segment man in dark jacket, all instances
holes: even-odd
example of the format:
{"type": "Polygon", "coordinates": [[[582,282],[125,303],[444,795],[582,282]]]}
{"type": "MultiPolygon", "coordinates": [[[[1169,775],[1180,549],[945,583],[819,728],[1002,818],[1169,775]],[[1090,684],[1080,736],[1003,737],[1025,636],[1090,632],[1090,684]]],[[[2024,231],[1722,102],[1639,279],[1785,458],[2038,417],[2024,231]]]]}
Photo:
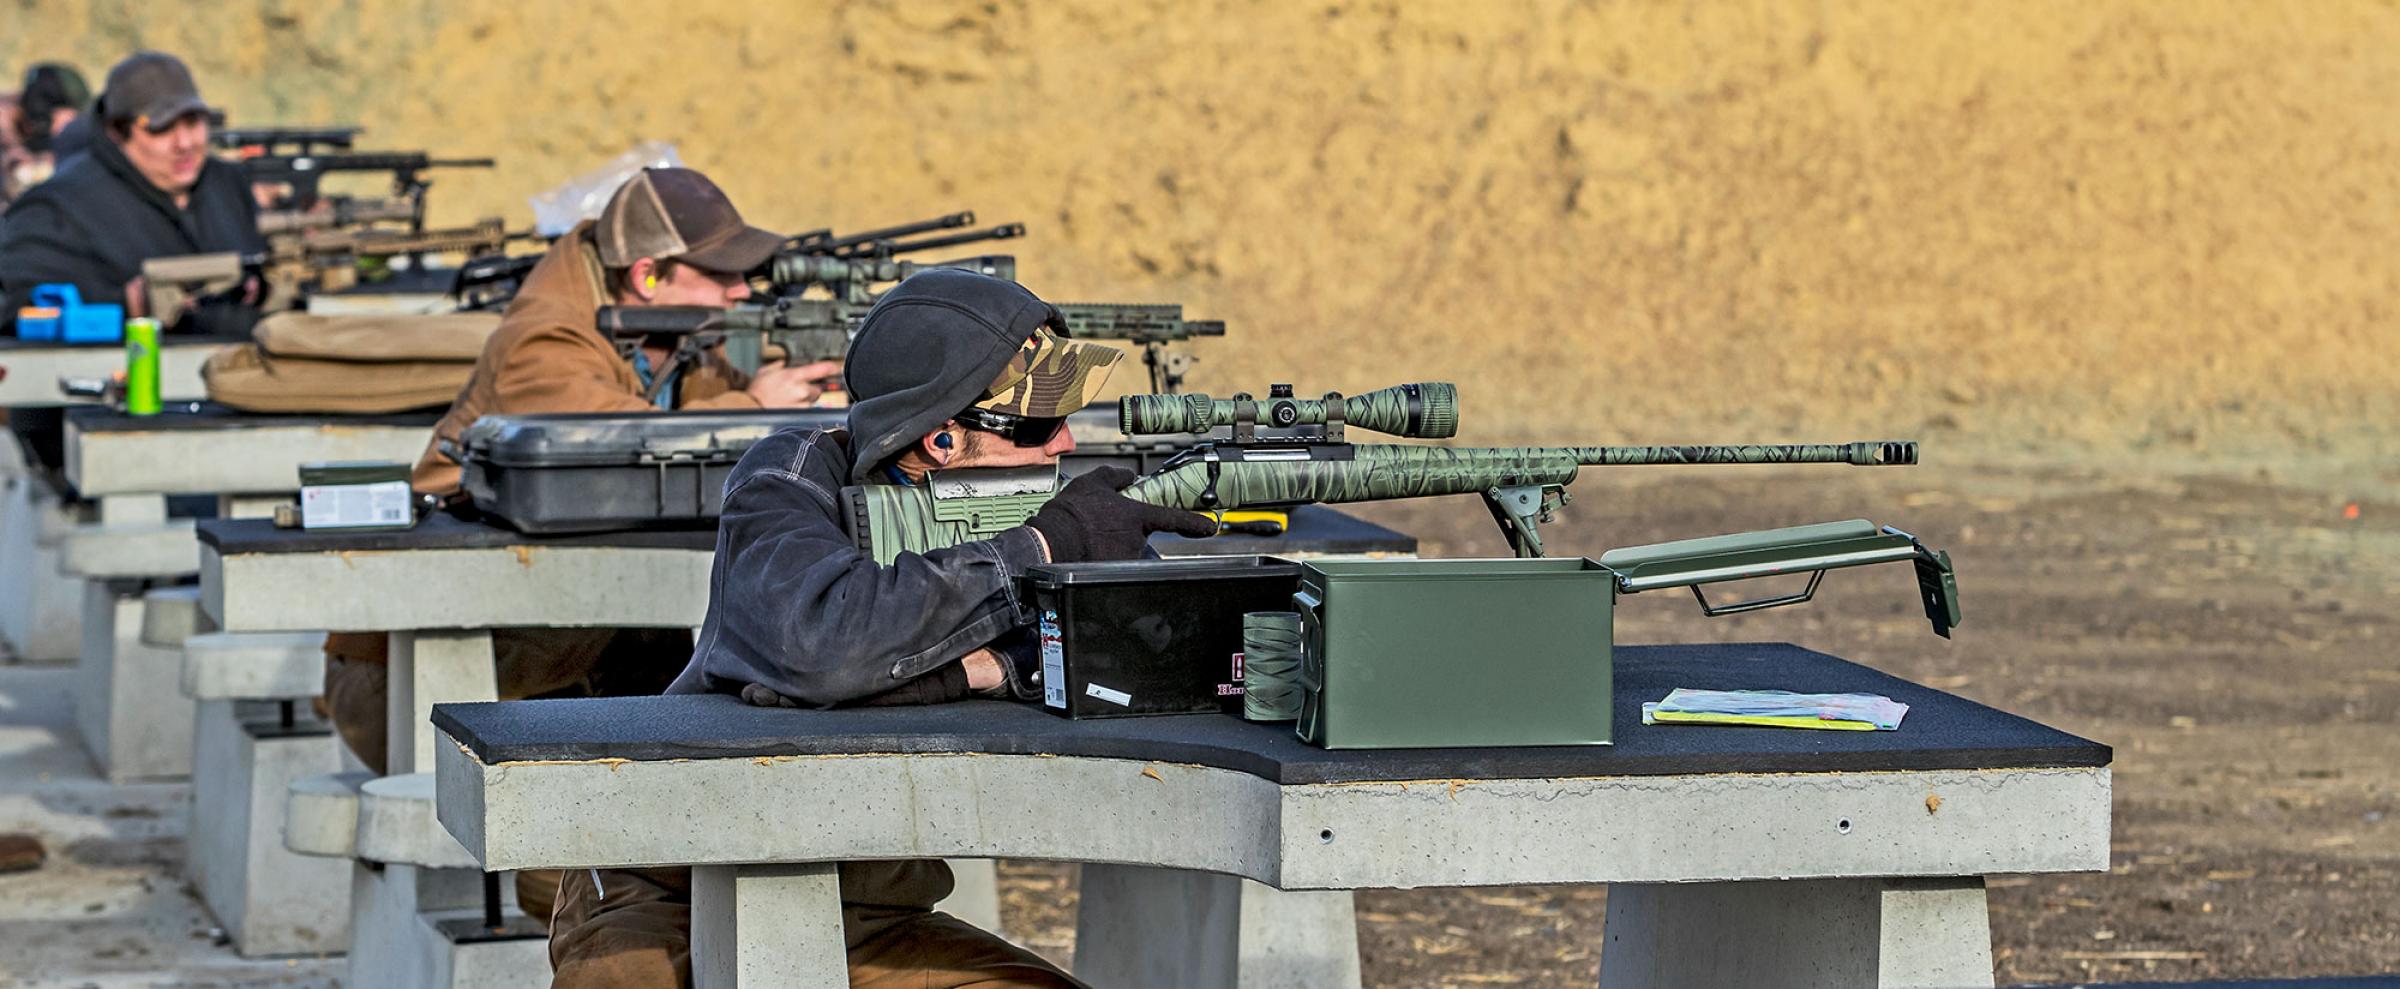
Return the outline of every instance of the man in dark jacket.
{"type": "Polygon", "coordinates": [[[15,201],[0,222],[0,328],[6,328],[36,285],[73,283],[83,301],[125,304],[127,316],[149,315],[179,333],[244,334],[258,316],[252,300],[223,299],[202,303],[188,313],[146,313],[140,264],[150,258],[217,252],[263,253],[267,246],[257,229],[255,203],[241,169],[209,154],[211,108],[203,102],[188,69],[172,55],[142,51],[111,69],[96,108],[102,134],[90,149],[15,201]]]}
{"type": "MultiPolygon", "coordinates": [[[[1137,503],[1118,493],[1132,472],[1107,467],[1075,478],[1025,524],[983,540],[877,563],[853,544],[842,523],[844,486],[925,483],[931,470],[1052,464],[1075,446],[1063,418],[1096,395],[1120,353],[1066,339],[1059,311],[1014,283],[962,271],[932,271],[902,282],[873,307],[849,351],[845,380],[854,400],[845,432],[783,430],[752,446],[727,481],[708,610],[695,656],[669,691],[736,693],[752,704],[799,707],[942,702],[974,695],[1023,696],[1032,689],[1027,653],[1017,647],[1032,615],[1016,595],[1015,578],[1037,563],[1135,558],[1151,532],[1213,535],[1216,523],[1196,514],[1137,503]]],[[[838,872],[853,987],[1067,987],[1080,985],[1039,958],[930,907],[952,892],[950,870],[938,860],[842,863],[838,872]]],[[[569,871],[551,924],[555,987],[585,988],[690,984],[688,869],[569,871]]]]}

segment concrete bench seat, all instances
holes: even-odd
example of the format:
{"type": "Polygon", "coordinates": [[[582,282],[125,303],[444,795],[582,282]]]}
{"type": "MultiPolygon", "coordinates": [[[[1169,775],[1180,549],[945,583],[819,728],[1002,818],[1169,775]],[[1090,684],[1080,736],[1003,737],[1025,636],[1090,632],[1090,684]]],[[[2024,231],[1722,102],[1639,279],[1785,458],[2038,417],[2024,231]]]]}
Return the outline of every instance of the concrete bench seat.
{"type": "Polygon", "coordinates": [[[167,649],[180,649],[192,636],[214,630],[214,625],[203,613],[200,603],[200,589],[197,585],[154,588],[144,593],[140,637],[146,645],[167,649]]]}
{"type": "Polygon", "coordinates": [[[306,699],[318,695],[323,690],[324,633],[241,633],[205,632],[184,640],[183,693],[194,700],[229,699],[306,699]]]}
{"type": "Polygon", "coordinates": [[[428,772],[379,777],[364,773],[339,773],[302,779],[292,784],[287,808],[286,847],[301,854],[354,858],[370,862],[434,868],[480,869],[476,862],[440,824],[435,814],[433,773],[428,772]]]}
{"type": "Polygon", "coordinates": [[[93,525],[79,528],[65,535],[60,548],[61,571],[87,579],[177,577],[198,573],[200,555],[192,519],[169,519],[164,521],[93,525]]]}
{"type": "Polygon", "coordinates": [[[305,855],[349,858],[356,850],[361,787],[377,777],[372,772],[357,771],[326,774],[302,779],[291,784],[286,806],[284,841],[288,850],[305,855]]]}

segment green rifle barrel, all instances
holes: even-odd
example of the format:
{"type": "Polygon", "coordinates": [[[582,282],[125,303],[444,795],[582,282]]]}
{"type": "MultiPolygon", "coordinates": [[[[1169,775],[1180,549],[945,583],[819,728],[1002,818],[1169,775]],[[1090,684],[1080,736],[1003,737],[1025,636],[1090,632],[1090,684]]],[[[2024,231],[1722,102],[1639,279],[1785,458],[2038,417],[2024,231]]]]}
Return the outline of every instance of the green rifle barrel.
{"type": "MultiPolygon", "coordinates": [[[[1396,436],[1437,439],[1455,436],[1458,423],[1455,385],[1444,381],[1397,385],[1340,400],[1344,424],[1396,436]]],[[[1120,428],[1129,435],[1188,433],[1199,434],[1233,424],[1244,415],[1242,399],[1215,399],[1203,394],[1129,395],[1120,400],[1120,428]]],[[[1258,425],[1277,428],[1326,423],[1329,403],[1320,399],[1272,397],[1252,401],[1251,421],[1258,425]]]]}
{"type": "Polygon", "coordinates": [[[1271,459],[1264,450],[1241,450],[1244,459],[1194,459],[1134,481],[1123,493],[1138,502],[1196,510],[1223,510],[1254,506],[1352,502],[1473,493],[1497,487],[1570,484],[1581,467],[1653,464],[1767,464],[1840,463],[1864,466],[1914,464],[1917,458],[1915,442],[1891,441],[1842,444],[1473,448],[1391,445],[1355,445],[1349,459],[1271,459]]]}

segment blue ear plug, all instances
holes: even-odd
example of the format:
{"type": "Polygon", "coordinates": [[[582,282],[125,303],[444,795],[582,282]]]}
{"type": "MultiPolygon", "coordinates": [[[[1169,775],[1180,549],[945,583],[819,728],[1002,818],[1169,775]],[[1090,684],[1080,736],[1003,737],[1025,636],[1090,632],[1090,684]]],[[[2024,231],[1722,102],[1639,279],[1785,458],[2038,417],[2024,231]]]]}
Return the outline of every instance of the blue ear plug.
{"type": "Polygon", "coordinates": [[[936,434],[934,441],[934,445],[938,448],[947,449],[953,446],[953,438],[947,433],[936,434]]]}

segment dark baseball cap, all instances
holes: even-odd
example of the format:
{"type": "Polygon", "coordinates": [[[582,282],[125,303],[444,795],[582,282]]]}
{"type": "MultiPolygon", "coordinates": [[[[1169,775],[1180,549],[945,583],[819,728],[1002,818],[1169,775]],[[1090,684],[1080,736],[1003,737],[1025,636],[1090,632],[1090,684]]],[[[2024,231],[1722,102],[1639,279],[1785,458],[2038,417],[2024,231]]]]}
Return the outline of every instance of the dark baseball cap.
{"type": "Polygon", "coordinates": [[[718,273],[746,273],[764,263],[787,239],[782,235],[746,225],[737,209],[717,186],[701,172],[682,168],[646,168],[621,185],[603,210],[592,232],[604,268],[624,269],[640,258],[672,259],[718,273]]]}
{"type": "Polygon", "coordinates": [[[25,75],[19,99],[20,105],[26,112],[45,116],[53,110],[61,108],[82,109],[90,100],[88,86],[79,72],[71,66],[62,63],[46,62],[33,65],[25,75]]]}
{"type": "Polygon", "coordinates": [[[219,114],[202,100],[194,80],[186,65],[173,55],[145,50],[129,57],[110,69],[100,101],[103,118],[110,122],[131,121],[152,132],[164,131],[181,119],[195,113],[215,117],[219,114]]]}

